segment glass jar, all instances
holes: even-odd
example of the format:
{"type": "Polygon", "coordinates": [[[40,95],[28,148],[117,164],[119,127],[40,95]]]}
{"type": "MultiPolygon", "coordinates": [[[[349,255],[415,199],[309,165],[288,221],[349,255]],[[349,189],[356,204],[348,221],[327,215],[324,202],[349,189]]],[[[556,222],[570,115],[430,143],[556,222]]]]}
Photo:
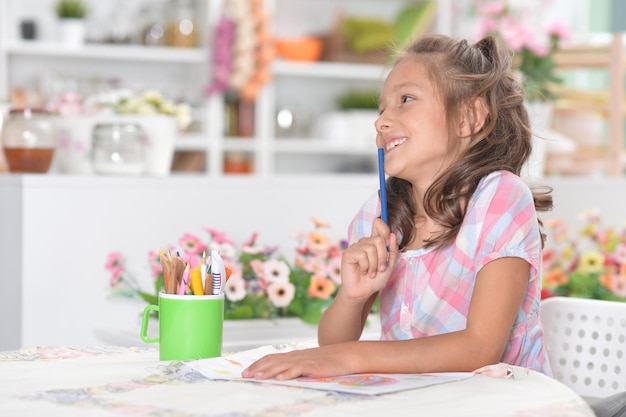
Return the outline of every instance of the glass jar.
{"type": "Polygon", "coordinates": [[[132,123],[104,123],[94,126],[92,134],[91,160],[94,171],[99,174],[110,175],[139,175],[143,173],[144,169],[144,133],[140,125],[132,123]]]}
{"type": "Polygon", "coordinates": [[[195,13],[194,6],[191,0],[173,0],[170,6],[169,19],[166,31],[167,45],[175,47],[193,47],[197,46],[197,34],[198,30],[195,20],[195,13]]]}
{"type": "Polygon", "coordinates": [[[56,146],[56,135],[53,122],[46,110],[25,108],[23,109],[11,109],[3,129],[3,148],[10,172],[19,173],[45,173],[49,170],[54,154],[56,146]]]}
{"type": "Polygon", "coordinates": [[[144,45],[151,46],[166,46],[166,37],[167,15],[165,5],[155,5],[151,4],[145,6],[140,13],[145,18],[141,24],[143,29],[142,32],[142,38],[141,40],[144,45]]]}

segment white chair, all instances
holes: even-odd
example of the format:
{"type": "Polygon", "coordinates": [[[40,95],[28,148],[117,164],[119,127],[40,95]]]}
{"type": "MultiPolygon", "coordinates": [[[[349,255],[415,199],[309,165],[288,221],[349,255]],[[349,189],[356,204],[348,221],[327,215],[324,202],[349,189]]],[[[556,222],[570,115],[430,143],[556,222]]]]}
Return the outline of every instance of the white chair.
{"type": "Polygon", "coordinates": [[[553,297],[541,301],[540,318],[544,331],[547,353],[555,379],[568,386],[581,396],[589,399],[602,398],[626,391],[626,303],[565,297],[553,297]]]}

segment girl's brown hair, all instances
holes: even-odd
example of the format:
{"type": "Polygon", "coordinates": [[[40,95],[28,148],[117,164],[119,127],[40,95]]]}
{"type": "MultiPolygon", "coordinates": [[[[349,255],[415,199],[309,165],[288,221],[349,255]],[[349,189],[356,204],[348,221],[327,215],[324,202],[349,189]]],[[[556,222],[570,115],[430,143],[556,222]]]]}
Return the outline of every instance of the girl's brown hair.
{"type": "MultiPolygon", "coordinates": [[[[423,204],[426,215],[443,227],[443,231],[426,242],[428,246],[440,247],[450,243],[457,235],[464,217],[466,205],[482,178],[494,171],[505,170],[520,176],[521,169],[531,154],[532,146],[528,115],[524,103],[525,94],[511,67],[512,56],[510,52],[500,48],[496,39],[490,36],[484,38],[473,45],[464,40],[458,40],[442,35],[433,34],[421,37],[399,53],[397,62],[411,58],[424,65],[444,104],[449,128],[456,124],[464,107],[478,99],[483,101],[486,107],[487,116],[481,128],[472,134],[470,146],[465,153],[434,181],[425,194],[423,204]]],[[[391,176],[387,181],[389,220],[392,230],[399,229],[402,234],[401,248],[406,246],[413,239],[416,219],[419,215],[413,202],[407,195],[412,195],[410,182],[391,176]]],[[[536,211],[546,211],[552,208],[551,188],[532,189],[536,211]]]]}

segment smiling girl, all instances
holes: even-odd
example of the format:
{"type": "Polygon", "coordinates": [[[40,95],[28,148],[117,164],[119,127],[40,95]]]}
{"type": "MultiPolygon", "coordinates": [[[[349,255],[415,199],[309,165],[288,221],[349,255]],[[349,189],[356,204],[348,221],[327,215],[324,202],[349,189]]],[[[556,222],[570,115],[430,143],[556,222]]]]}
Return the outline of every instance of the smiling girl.
{"type": "Polygon", "coordinates": [[[527,367],[550,375],[538,315],[540,298],[542,234],[536,212],[552,208],[550,189],[534,193],[518,176],[531,151],[531,134],[521,85],[511,69],[511,52],[501,49],[494,37],[487,37],[474,44],[440,35],[426,35],[407,47],[399,56],[383,86],[379,102],[379,116],[376,122],[377,146],[384,148],[387,183],[389,226],[382,221],[378,193],[366,202],[350,226],[351,246],[342,253],[342,283],[338,295],[321,320],[318,335],[320,347],[263,357],[243,372],[244,377],[288,379],[303,376],[319,377],[359,373],[410,373],[471,371],[498,362],[527,367]],[[377,296],[380,300],[382,333],[379,341],[359,341],[366,319],[377,296]]]}

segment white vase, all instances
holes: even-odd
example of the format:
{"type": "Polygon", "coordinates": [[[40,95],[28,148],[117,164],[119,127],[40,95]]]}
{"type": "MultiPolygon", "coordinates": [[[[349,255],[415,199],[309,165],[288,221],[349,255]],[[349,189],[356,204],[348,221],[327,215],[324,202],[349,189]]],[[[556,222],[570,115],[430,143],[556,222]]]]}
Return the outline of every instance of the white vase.
{"type": "Polygon", "coordinates": [[[59,173],[76,174],[89,174],[93,173],[90,156],[92,130],[99,119],[97,116],[92,116],[82,115],[66,118],[59,117],[55,121],[58,134],[57,141],[57,145],[53,162],[53,166],[59,173]]]}
{"type": "Polygon", "coordinates": [[[84,45],[86,36],[86,23],[84,19],[76,18],[63,18],[59,20],[59,34],[60,42],[66,46],[72,48],[79,48],[84,45]]]}
{"type": "Polygon", "coordinates": [[[171,168],[175,147],[175,142],[177,135],[177,126],[175,117],[164,115],[152,115],[150,116],[144,116],[137,119],[146,133],[145,156],[145,161],[144,174],[154,176],[166,176],[171,172],[171,168]]]}

